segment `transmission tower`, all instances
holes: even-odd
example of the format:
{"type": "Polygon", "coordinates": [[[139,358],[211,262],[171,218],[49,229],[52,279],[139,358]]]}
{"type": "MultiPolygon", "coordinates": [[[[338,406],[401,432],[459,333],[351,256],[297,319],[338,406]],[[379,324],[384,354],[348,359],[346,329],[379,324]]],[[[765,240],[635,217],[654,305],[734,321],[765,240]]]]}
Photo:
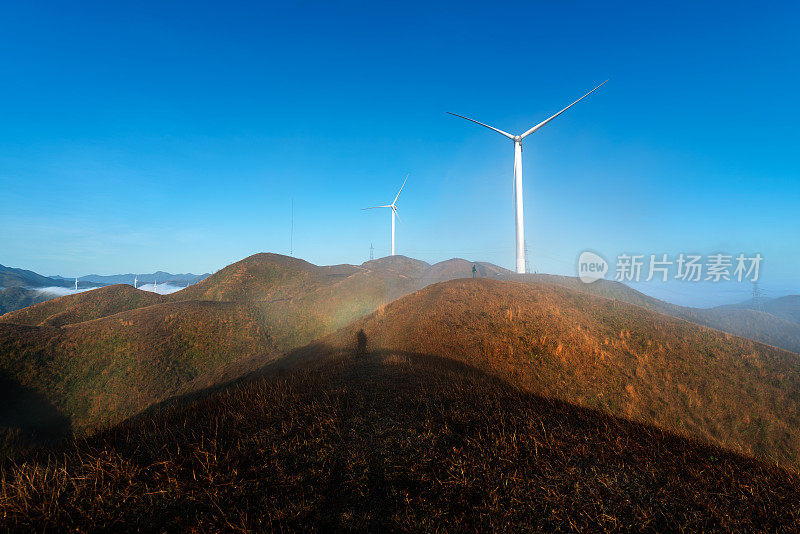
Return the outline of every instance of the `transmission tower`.
{"type": "Polygon", "coordinates": [[[527,273],[531,273],[530,269],[528,255],[528,251],[527,242],[525,239],[524,244],[525,265],[525,272],[527,273]]]}
{"type": "Polygon", "coordinates": [[[763,293],[758,284],[758,281],[754,281],[753,284],[752,296],[753,300],[753,308],[759,311],[763,311],[763,305],[762,301],[763,293]]]}
{"type": "Polygon", "coordinates": [[[290,256],[293,257],[293,216],[294,212],[293,205],[293,198],[291,201],[291,213],[290,234],[290,256]]]}

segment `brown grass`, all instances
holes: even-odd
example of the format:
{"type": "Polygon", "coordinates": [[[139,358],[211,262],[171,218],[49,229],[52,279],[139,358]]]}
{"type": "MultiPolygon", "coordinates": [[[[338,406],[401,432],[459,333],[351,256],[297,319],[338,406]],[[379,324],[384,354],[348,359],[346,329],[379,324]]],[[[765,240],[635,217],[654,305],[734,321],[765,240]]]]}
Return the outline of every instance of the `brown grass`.
{"type": "Polygon", "coordinates": [[[643,422],[784,465],[800,467],[800,359],[797,355],[628,304],[546,284],[497,282],[489,280],[460,280],[434,285],[396,301],[324,340],[339,347],[363,328],[373,349],[421,353],[453,358],[500,377],[528,391],[643,422]]]}
{"type": "Polygon", "coordinates": [[[705,446],[659,430],[521,391],[506,382],[455,361],[421,354],[377,351],[362,355],[319,348],[293,354],[317,363],[264,371],[264,375],[194,400],[167,406],[65,449],[3,466],[0,475],[0,520],[8,529],[191,531],[340,530],[480,531],[559,530],[793,530],[800,527],[800,477],[711,446],[705,446]]]}

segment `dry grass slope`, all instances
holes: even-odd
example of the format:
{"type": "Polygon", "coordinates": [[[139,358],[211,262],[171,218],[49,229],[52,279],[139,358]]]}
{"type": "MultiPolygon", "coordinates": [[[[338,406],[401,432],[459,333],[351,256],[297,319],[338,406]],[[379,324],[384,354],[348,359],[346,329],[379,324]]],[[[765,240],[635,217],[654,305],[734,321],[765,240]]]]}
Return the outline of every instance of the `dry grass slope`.
{"type": "MultiPolygon", "coordinates": [[[[0,324],[0,352],[3,356],[0,369],[6,380],[27,391],[36,392],[44,403],[60,411],[69,421],[73,430],[85,430],[118,422],[167,397],[182,392],[181,387],[201,375],[230,362],[255,356],[272,357],[279,352],[258,310],[227,303],[211,302],[185,302],[150,306],[63,328],[0,324]]],[[[36,443],[26,443],[12,425],[5,425],[5,445],[0,439],[0,447],[7,451],[23,448],[36,443]]],[[[0,425],[10,417],[9,406],[0,406],[0,425]]]]}
{"type": "Polygon", "coordinates": [[[64,296],[43,302],[0,316],[0,323],[9,323],[36,326],[64,326],[104,317],[125,311],[152,305],[166,301],[163,296],[135,289],[131,286],[123,284],[118,284],[71,295],[64,296]]]}
{"type": "Polygon", "coordinates": [[[528,391],[654,425],[764,459],[800,467],[800,359],[798,355],[631,305],[547,284],[499,282],[487,280],[460,280],[437,284],[396,301],[323,340],[339,347],[363,328],[372,349],[421,353],[456,359],[507,380],[528,391]]]}
{"type": "Polygon", "coordinates": [[[292,357],[313,360],[314,364],[274,371],[189,402],[164,407],[62,450],[3,465],[0,474],[0,517],[11,530],[237,531],[300,530],[518,531],[522,530],[575,531],[641,528],[652,531],[757,530],[793,530],[800,527],[800,476],[712,447],[699,444],[656,429],[524,392],[499,379],[454,360],[388,350],[357,354],[318,347],[316,351],[299,351],[292,357]]]}

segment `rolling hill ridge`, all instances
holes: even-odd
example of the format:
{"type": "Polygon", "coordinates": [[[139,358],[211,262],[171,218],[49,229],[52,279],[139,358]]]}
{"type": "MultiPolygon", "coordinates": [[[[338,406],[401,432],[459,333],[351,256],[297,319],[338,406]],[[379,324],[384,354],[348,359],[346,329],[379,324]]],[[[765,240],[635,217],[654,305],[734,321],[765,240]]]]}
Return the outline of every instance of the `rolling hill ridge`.
{"type": "Polygon", "coordinates": [[[646,423],[775,462],[800,466],[800,359],[794,354],[625,303],[546,284],[498,282],[491,280],[458,280],[433,285],[396,301],[319,342],[338,348],[363,330],[370,349],[425,354],[457,360],[500,377],[525,390],[646,423]]]}
{"type": "Polygon", "coordinates": [[[528,393],[491,374],[453,359],[388,350],[359,350],[355,338],[345,350],[322,346],[300,349],[245,381],[157,408],[74,445],[6,466],[0,473],[0,513],[9,528],[96,530],[110,526],[124,530],[355,530],[474,531],[505,530],[583,531],[645,525],[656,531],[792,529],[800,524],[800,475],[651,427],[528,393]]]}

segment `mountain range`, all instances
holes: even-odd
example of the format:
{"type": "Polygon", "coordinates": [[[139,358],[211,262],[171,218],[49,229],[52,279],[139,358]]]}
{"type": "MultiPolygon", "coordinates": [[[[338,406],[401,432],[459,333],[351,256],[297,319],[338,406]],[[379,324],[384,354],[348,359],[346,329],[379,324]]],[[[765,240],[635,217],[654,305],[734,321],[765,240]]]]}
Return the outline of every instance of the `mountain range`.
{"type": "MultiPolygon", "coordinates": [[[[56,276],[49,277],[41,275],[32,271],[0,265],[0,315],[64,295],[68,289],[73,288],[75,278],[56,276]]],[[[89,275],[78,277],[79,289],[86,290],[113,284],[133,284],[137,277],[140,285],[156,282],[169,286],[185,287],[205,278],[209,274],[195,275],[190,273],[180,274],[172,274],[161,271],[149,274],[89,275]]]]}
{"type": "Polygon", "coordinates": [[[0,317],[0,424],[6,454],[28,460],[9,463],[0,476],[0,511],[11,525],[37,530],[54,527],[87,530],[109,527],[146,530],[166,524],[175,529],[356,529],[407,528],[481,530],[496,528],[586,529],[648,523],[653,529],[744,530],[796,526],[800,511],[800,355],[751,338],[789,341],[790,302],[781,304],[782,316],[744,307],[698,310],[666,304],[611,281],[587,285],[568,277],[516,274],[482,263],[482,277],[471,279],[472,262],[456,259],[433,265],[406,257],[383,258],[359,265],[320,266],[276,254],[258,254],[233,264],[175,294],[159,295],[114,285],[37,304],[0,317]],[[58,445],[74,432],[82,438],[58,445]],[[55,449],[26,452],[47,443],[55,449]]]}

